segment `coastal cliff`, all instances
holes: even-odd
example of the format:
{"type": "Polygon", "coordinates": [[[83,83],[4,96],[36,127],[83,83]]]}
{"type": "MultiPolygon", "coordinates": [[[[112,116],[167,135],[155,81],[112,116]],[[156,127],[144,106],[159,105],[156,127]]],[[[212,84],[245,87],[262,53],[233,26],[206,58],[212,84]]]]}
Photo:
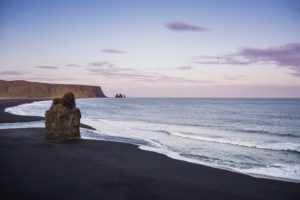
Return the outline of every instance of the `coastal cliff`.
{"type": "Polygon", "coordinates": [[[65,84],[55,84],[35,82],[23,81],[24,80],[8,81],[0,80],[0,97],[29,98],[43,98],[63,96],[67,92],[71,92],[78,98],[106,97],[103,92],[100,86],[77,85],[65,84]]]}

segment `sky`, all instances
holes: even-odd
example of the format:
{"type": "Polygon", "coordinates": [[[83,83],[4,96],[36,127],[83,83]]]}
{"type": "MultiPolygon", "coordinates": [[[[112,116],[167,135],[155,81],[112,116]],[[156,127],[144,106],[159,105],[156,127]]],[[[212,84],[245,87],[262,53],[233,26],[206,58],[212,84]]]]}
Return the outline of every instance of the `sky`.
{"type": "Polygon", "coordinates": [[[53,83],[96,85],[101,87],[108,97],[120,92],[129,97],[291,97],[300,97],[300,0],[229,0],[225,1],[209,0],[205,1],[197,0],[132,0],[124,1],[111,0],[107,1],[97,0],[0,0],[0,80],[22,80],[53,83]]]}

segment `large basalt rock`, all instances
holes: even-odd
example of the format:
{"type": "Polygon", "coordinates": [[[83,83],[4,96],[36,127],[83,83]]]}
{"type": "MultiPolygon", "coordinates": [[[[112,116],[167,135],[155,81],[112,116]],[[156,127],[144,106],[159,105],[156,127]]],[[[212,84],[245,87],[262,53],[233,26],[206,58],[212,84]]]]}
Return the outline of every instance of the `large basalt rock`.
{"type": "Polygon", "coordinates": [[[79,129],[81,114],[80,110],[76,107],[75,100],[73,93],[70,92],[65,94],[63,98],[57,98],[53,99],[53,102],[49,110],[46,111],[45,116],[46,135],[46,139],[69,139],[80,138],[80,131],[79,129]]]}

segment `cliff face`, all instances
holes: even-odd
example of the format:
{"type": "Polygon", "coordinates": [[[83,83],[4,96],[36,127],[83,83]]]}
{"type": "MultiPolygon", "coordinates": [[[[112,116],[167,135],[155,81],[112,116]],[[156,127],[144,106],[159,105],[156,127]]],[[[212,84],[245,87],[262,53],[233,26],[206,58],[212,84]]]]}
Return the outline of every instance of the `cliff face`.
{"type": "Polygon", "coordinates": [[[31,82],[19,80],[15,81],[8,81],[0,80],[0,97],[11,97],[34,98],[39,98],[56,97],[63,96],[66,92],[71,92],[78,98],[104,97],[106,97],[101,89],[101,87],[97,86],[78,85],[60,84],[41,83],[37,82],[31,82]]]}

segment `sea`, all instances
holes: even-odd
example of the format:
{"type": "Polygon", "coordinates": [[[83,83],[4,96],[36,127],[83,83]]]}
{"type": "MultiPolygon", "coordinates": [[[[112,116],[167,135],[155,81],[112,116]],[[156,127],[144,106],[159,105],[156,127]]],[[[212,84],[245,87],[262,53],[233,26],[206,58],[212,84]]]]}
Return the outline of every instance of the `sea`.
{"type": "MultiPolygon", "coordinates": [[[[111,98],[91,98],[87,99],[77,99],[76,104],[82,112],[81,122],[97,129],[93,130],[81,128],[81,134],[83,139],[113,141],[137,145],[140,149],[164,154],[172,158],[185,161],[233,171],[254,176],[296,182],[300,182],[300,99],[230,98],[125,98],[121,99],[111,98]]],[[[50,106],[52,101],[41,101],[8,108],[4,111],[20,115],[43,116],[45,112],[50,106]]],[[[0,124],[0,128],[44,127],[44,121],[35,122],[0,124]]]]}

